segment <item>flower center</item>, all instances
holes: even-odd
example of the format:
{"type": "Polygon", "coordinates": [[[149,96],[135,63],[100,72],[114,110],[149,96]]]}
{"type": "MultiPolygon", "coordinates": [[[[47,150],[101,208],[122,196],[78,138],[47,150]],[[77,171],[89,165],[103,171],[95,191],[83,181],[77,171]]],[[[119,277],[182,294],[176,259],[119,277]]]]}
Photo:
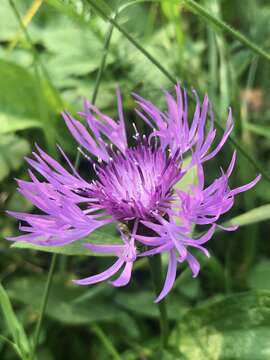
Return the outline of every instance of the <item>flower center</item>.
{"type": "Polygon", "coordinates": [[[99,206],[104,209],[111,215],[120,220],[129,220],[135,218],[150,218],[153,211],[163,212],[167,208],[172,197],[172,187],[183,175],[179,167],[179,162],[174,158],[167,156],[165,152],[160,149],[153,149],[152,147],[144,145],[140,145],[135,148],[128,149],[125,154],[115,154],[112,159],[108,164],[98,167],[97,171],[98,179],[94,184],[94,193],[99,202],[99,206]]]}

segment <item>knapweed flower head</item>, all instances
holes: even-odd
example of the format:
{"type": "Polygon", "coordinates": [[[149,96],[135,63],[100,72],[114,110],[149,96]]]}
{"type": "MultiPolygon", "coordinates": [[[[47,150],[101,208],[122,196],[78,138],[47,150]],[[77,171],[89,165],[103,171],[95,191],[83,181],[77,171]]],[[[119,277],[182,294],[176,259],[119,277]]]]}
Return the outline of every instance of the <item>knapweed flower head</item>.
{"type": "Polygon", "coordinates": [[[230,109],[223,136],[216,141],[216,132],[211,105],[206,94],[202,104],[194,90],[196,102],[193,118],[189,120],[187,94],[178,84],[175,88],[176,98],[166,91],[167,112],[163,112],[150,102],[139,96],[133,95],[139,108],[135,110],[139,116],[149,127],[149,136],[139,134],[135,126],[135,146],[129,146],[127,138],[120,94],[117,91],[118,109],[118,120],[114,120],[102,113],[89,102],[85,102],[83,111],[78,114],[84,121],[75,120],[68,112],[63,113],[63,117],[70,132],[87,154],[87,158],[96,175],[94,180],[88,181],[82,178],[61,148],[59,149],[67,164],[66,169],[37,146],[37,151],[33,153],[33,158],[26,159],[33,170],[29,170],[30,181],[18,180],[19,192],[36,206],[43,213],[37,214],[10,212],[8,213],[24,223],[19,226],[24,235],[7,238],[14,241],[26,241],[33,244],[48,246],[63,246],[87,236],[97,229],[109,223],[114,223],[120,232],[122,244],[85,244],[86,248],[99,253],[115,254],[116,260],[114,264],[103,272],[74,282],[81,285],[87,285],[109,280],[113,286],[124,286],[130,281],[133,264],[139,257],[152,256],[162,253],[168,253],[168,268],[164,286],[156,301],[163,299],[172,288],[176,277],[178,263],[187,262],[195,278],[199,273],[200,265],[193,253],[195,249],[209,257],[205,244],[212,238],[217,226],[232,232],[236,227],[225,228],[218,224],[220,217],[231,209],[236,195],[253,187],[259,181],[260,175],[251,182],[238,188],[230,189],[229,180],[236,162],[235,151],[227,169],[222,169],[219,177],[211,185],[205,185],[204,174],[204,163],[216,156],[228,138],[233,128],[232,115],[230,109]],[[197,173],[197,185],[191,184],[185,192],[178,186],[192,167],[197,173]],[[209,228],[198,238],[192,237],[192,231],[195,225],[203,225],[209,228]],[[110,279],[120,271],[120,275],[115,280],[110,279]]]}

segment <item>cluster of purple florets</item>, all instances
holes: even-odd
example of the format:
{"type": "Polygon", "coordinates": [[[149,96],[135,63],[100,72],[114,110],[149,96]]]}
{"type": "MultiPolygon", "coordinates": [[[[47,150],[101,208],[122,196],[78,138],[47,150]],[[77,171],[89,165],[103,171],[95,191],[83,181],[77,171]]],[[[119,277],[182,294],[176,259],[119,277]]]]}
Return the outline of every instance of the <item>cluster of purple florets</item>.
{"type": "Polygon", "coordinates": [[[105,115],[89,102],[85,102],[83,112],[79,113],[89,127],[89,132],[83,123],[75,119],[68,113],[62,114],[71,133],[78,142],[89,154],[89,166],[93,166],[96,176],[94,181],[87,181],[81,177],[61,148],[59,148],[67,164],[69,171],[38,147],[32,159],[26,159],[36,173],[43,177],[43,181],[39,180],[33,172],[29,169],[30,181],[18,180],[19,192],[34,204],[43,213],[35,214],[8,212],[23,222],[19,229],[25,234],[7,239],[15,241],[26,241],[34,244],[48,246],[62,246],[85,237],[97,229],[109,223],[114,223],[120,232],[122,243],[98,245],[86,243],[85,247],[95,252],[114,254],[116,258],[115,264],[103,272],[74,282],[81,285],[89,285],[109,279],[122,269],[121,274],[110,283],[115,286],[124,286],[130,281],[133,264],[139,257],[152,256],[164,253],[168,254],[168,268],[164,286],[156,301],[162,300],[171,289],[176,277],[177,263],[187,262],[191,269],[194,277],[199,274],[200,264],[191,251],[194,248],[209,256],[205,244],[213,235],[217,227],[230,231],[235,230],[236,226],[225,228],[217,224],[221,215],[230,210],[234,203],[234,196],[253,187],[260,177],[241,187],[230,189],[228,182],[236,161],[236,152],[226,170],[222,170],[220,176],[212,184],[205,186],[203,165],[218,153],[228,138],[233,128],[232,115],[230,110],[223,136],[215,146],[216,131],[210,103],[206,94],[202,105],[195,91],[196,104],[193,119],[188,120],[188,105],[186,92],[176,85],[176,99],[166,91],[167,112],[163,112],[150,102],[134,94],[136,102],[139,107],[136,111],[140,117],[150,128],[150,136],[140,136],[136,129],[135,135],[136,145],[129,148],[127,138],[120,94],[117,92],[118,104],[118,120],[116,121],[105,115]],[[190,170],[196,170],[197,181],[184,192],[178,185],[190,170]],[[204,235],[196,239],[191,236],[195,225],[203,225],[208,227],[204,235]]]}

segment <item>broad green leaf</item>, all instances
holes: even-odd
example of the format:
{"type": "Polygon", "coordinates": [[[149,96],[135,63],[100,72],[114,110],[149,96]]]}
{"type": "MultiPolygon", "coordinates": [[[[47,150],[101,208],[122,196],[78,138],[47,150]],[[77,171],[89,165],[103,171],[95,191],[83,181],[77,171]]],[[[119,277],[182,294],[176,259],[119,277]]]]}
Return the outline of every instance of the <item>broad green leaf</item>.
{"type": "MultiPolygon", "coordinates": [[[[68,17],[60,16],[52,19],[46,28],[39,32],[39,40],[46,49],[43,56],[47,68],[54,82],[58,87],[70,89],[71,80],[78,80],[78,77],[84,77],[90,73],[97,70],[100,65],[100,61],[103,50],[103,40],[92,30],[92,31],[84,26],[79,26],[68,17]],[[67,37],[70,41],[66,41],[67,37]]],[[[105,63],[108,65],[113,61],[114,57],[111,53],[109,53],[105,63]]],[[[88,84],[88,95],[90,92],[90,83],[88,78],[84,79],[88,84]]]]}
{"type": "Polygon", "coordinates": [[[40,246],[21,241],[20,242],[16,242],[11,246],[14,248],[27,249],[60,254],[64,255],[83,256],[115,256],[112,254],[105,254],[95,253],[87,249],[83,245],[88,242],[95,244],[117,244],[121,243],[120,236],[116,234],[116,232],[111,226],[108,231],[105,226],[104,229],[94,231],[92,234],[85,238],[64,246],[49,246],[51,247],[44,246],[40,246]]]}
{"type": "MultiPolygon", "coordinates": [[[[94,286],[91,288],[75,285],[73,284],[71,279],[62,278],[59,276],[54,276],[47,307],[46,308],[46,315],[58,322],[67,325],[85,325],[98,322],[109,322],[118,323],[127,330],[126,328],[129,327],[130,332],[133,336],[138,334],[136,325],[130,316],[117,307],[110,301],[108,297],[114,289],[111,287],[102,287],[98,295],[94,286]],[[77,299],[82,299],[87,290],[88,296],[92,290],[93,294],[91,300],[86,299],[78,302],[77,299]],[[98,297],[100,293],[102,295],[98,297]]],[[[40,310],[40,306],[44,290],[44,285],[47,279],[43,276],[16,278],[8,284],[7,289],[9,296],[13,299],[30,307],[32,311],[36,312],[40,310]]]]}
{"type": "Polygon", "coordinates": [[[228,296],[218,300],[213,301],[192,310],[185,314],[172,334],[171,341],[171,346],[177,346],[184,359],[189,360],[255,360],[268,360],[270,357],[270,291],[255,291],[246,293],[228,296]]]}
{"type": "Polygon", "coordinates": [[[35,127],[42,127],[41,110],[38,105],[45,99],[41,99],[42,95],[42,90],[38,85],[36,80],[27,70],[20,66],[10,62],[0,59],[0,73],[1,83],[0,88],[1,92],[0,101],[0,134],[35,127]]]}
{"type": "Polygon", "coordinates": [[[10,171],[16,170],[20,167],[23,162],[24,156],[30,152],[30,148],[28,142],[24,139],[12,134],[4,135],[0,135],[0,180],[4,179],[8,174],[9,176],[10,171]]]}
{"type": "MultiPolygon", "coordinates": [[[[0,22],[0,40],[3,41],[8,41],[12,39],[15,35],[17,32],[19,27],[18,22],[13,12],[8,0],[1,0],[0,22]]],[[[18,7],[24,12],[26,10],[27,6],[26,2],[22,1],[24,2],[17,2],[18,7]]]]}
{"type": "Polygon", "coordinates": [[[0,130],[0,134],[1,134],[23,130],[30,128],[41,128],[42,126],[41,122],[37,120],[34,120],[30,118],[19,119],[18,117],[11,114],[10,115],[2,114],[0,112],[0,126],[1,124],[0,130]]]}
{"type": "Polygon", "coordinates": [[[26,359],[30,351],[30,346],[22,325],[21,325],[16,316],[14,312],[10,301],[8,295],[3,287],[0,282],[0,306],[2,310],[7,326],[12,336],[14,343],[14,348],[19,351],[22,358],[26,359]]]}
{"type": "Polygon", "coordinates": [[[264,205],[251,210],[245,213],[235,217],[223,225],[236,225],[243,226],[252,224],[268,220],[270,219],[270,204],[266,205],[264,205]]]}
{"type": "MultiPolygon", "coordinates": [[[[149,291],[141,291],[134,293],[129,293],[119,292],[116,297],[116,302],[124,308],[134,313],[144,317],[155,318],[159,317],[159,312],[154,300],[156,296],[153,292],[149,291]]],[[[184,302],[180,295],[170,295],[167,299],[168,315],[171,320],[179,320],[188,309],[187,303],[184,302]]]]}
{"type": "Polygon", "coordinates": [[[269,283],[270,275],[270,260],[265,258],[258,262],[250,272],[248,278],[248,283],[251,289],[259,290],[261,289],[270,290],[270,281],[269,283]]]}

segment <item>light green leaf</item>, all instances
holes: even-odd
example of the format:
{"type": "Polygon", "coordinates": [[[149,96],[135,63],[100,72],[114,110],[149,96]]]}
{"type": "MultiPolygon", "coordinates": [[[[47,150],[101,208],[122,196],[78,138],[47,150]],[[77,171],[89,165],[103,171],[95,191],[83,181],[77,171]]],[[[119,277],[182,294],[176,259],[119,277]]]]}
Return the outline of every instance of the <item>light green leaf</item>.
{"type": "Polygon", "coordinates": [[[8,115],[0,113],[0,133],[3,134],[16,131],[23,130],[30,128],[41,128],[42,126],[41,122],[37,120],[34,120],[30,118],[29,119],[25,118],[20,119],[12,114],[8,115]]]}
{"type": "Polygon", "coordinates": [[[4,135],[0,135],[0,180],[4,179],[8,175],[10,171],[18,169],[21,165],[23,161],[23,157],[30,152],[30,148],[28,142],[24,139],[18,137],[18,136],[11,134],[4,135]]]}
{"type": "Polygon", "coordinates": [[[83,256],[114,256],[113,254],[109,254],[95,253],[84,247],[83,244],[87,243],[87,242],[95,244],[120,244],[121,242],[120,236],[116,234],[116,230],[111,227],[104,227],[104,229],[94,231],[92,234],[85,238],[67,245],[63,246],[40,246],[21,241],[13,243],[12,247],[14,248],[27,249],[60,254],[64,255],[83,256]]]}
{"type": "Polygon", "coordinates": [[[0,306],[2,310],[7,326],[12,336],[14,343],[14,349],[20,353],[20,356],[24,359],[28,358],[27,357],[30,353],[30,346],[22,325],[21,325],[16,316],[13,310],[11,303],[7,294],[0,282],[0,306]]]}
{"type": "MultiPolygon", "coordinates": [[[[175,186],[176,189],[186,192],[189,192],[190,190],[190,186],[192,185],[196,185],[198,182],[197,170],[196,166],[191,167],[188,171],[184,176],[175,186]]],[[[189,158],[184,161],[184,165],[189,163],[191,159],[189,158]]]]}
{"type": "Polygon", "coordinates": [[[171,340],[171,345],[177,347],[182,354],[183,359],[190,360],[255,360],[268,360],[270,357],[270,291],[255,291],[246,293],[229,296],[206,304],[190,311],[182,318],[172,335],[171,340]]]}
{"type": "Polygon", "coordinates": [[[0,99],[0,134],[35,127],[42,127],[41,115],[41,109],[39,109],[40,100],[42,95],[42,89],[40,89],[34,77],[26,70],[22,67],[11,62],[0,59],[1,96],[0,99]]]}
{"type": "Polygon", "coordinates": [[[252,224],[268,220],[270,219],[270,204],[268,204],[256,208],[249,211],[233,218],[231,220],[224,224],[225,226],[230,225],[236,225],[243,226],[252,224]]]}

